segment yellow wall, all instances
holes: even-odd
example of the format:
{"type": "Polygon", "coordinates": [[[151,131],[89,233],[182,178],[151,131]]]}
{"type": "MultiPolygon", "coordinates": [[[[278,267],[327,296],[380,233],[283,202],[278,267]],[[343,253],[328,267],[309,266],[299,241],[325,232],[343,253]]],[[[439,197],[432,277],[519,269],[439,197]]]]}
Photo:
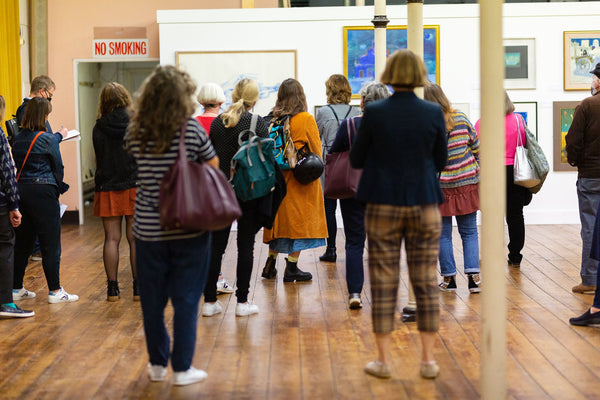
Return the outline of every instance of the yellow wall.
{"type": "MultiPolygon", "coordinates": [[[[53,100],[53,111],[50,117],[50,121],[53,127],[65,126],[70,129],[75,128],[74,77],[73,59],[92,59],[93,27],[146,27],[149,43],[149,58],[159,58],[158,24],[156,22],[156,10],[173,9],[241,8],[242,0],[105,0],[101,1],[89,0],[61,0],[48,2],[48,74],[56,84],[56,91],[53,100]]],[[[77,142],[61,144],[61,150],[65,167],[65,181],[71,185],[71,190],[61,197],[61,202],[68,205],[68,210],[77,210],[79,185],[77,181],[77,142]]],[[[255,8],[278,7],[278,0],[255,0],[255,8]]]]}
{"type": "MultiPolygon", "coordinates": [[[[20,56],[19,15],[19,4],[18,0],[4,0],[0,2],[0,58],[1,62],[0,69],[0,94],[6,99],[6,120],[10,118],[22,101],[21,95],[20,74],[20,56]]],[[[3,130],[4,125],[1,120],[3,130]]]]}

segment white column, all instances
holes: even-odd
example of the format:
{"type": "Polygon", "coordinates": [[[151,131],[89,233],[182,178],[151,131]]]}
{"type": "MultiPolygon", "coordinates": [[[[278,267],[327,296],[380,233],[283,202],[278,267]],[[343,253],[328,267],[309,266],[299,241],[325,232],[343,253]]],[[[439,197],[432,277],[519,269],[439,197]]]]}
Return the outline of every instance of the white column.
{"type": "Polygon", "coordinates": [[[506,294],[505,281],[506,257],[504,243],[505,180],[504,153],[505,146],[503,81],[504,77],[504,55],[502,37],[502,0],[480,0],[481,108],[480,137],[480,155],[482,160],[480,178],[480,201],[482,217],[481,236],[481,264],[482,278],[485,288],[481,294],[481,312],[482,316],[481,337],[481,358],[480,362],[482,399],[506,399],[506,294]]]}
{"type": "Polygon", "coordinates": [[[375,80],[380,81],[381,75],[385,68],[386,58],[386,27],[389,22],[386,16],[386,4],[385,0],[375,0],[374,7],[374,18],[371,22],[373,23],[374,27],[375,55],[375,80]]]}

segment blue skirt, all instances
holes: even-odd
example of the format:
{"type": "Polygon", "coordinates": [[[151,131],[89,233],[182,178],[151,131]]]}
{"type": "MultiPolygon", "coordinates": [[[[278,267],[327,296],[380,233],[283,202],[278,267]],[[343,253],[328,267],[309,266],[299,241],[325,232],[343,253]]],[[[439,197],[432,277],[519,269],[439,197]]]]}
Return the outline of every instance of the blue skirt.
{"type": "Polygon", "coordinates": [[[269,249],[278,253],[289,254],[299,251],[325,246],[327,241],[323,238],[313,239],[299,239],[279,238],[277,239],[273,239],[269,244],[269,249]]]}

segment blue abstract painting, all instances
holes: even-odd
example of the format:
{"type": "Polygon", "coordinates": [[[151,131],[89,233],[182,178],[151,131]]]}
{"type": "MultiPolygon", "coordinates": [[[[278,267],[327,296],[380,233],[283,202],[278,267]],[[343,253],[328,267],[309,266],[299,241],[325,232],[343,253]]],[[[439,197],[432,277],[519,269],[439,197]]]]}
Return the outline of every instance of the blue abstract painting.
{"type": "MultiPolygon", "coordinates": [[[[344,73],[351,85],[353,95],[357,95],[363,84],[374,79],[374,66],[375,62],[374,47],[374,31],[372,27],[344,27],[344,73]]],[[[428,78],[431,82],[440,83],[439,76],[439,26],[424,26],[424,59],[428,73],[428,78]]],[[[407,48],[407,26],[389,26],[386,31],[386,47],[387,57],[399,49],[407,48]]]]}

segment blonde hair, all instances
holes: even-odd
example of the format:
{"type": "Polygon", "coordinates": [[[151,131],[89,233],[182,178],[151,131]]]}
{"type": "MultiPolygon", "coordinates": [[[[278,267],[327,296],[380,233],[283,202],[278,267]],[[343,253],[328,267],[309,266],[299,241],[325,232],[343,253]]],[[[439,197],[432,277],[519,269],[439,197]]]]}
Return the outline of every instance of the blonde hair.
{"type": "Polygon", "coordinates": [[[444,93],[441,87],[434,83],[429,82],[424,88],[424,99],[438,104],[441,106],[446,122],[446,128],[449,133],[454,127],[455,123],[452,114],[455,110],[451,106],[451,104],[444,93]]]}
{"type": "Polygon", "coordinates": [[[327,104],[349,104],[352,95],[351,88],[348,79],[344,75],[338,74],[334,74],[329,77],[325,83],[327,99],[327,104]]]}
{"type": "Polygon", "coordinates": [[[394,87],[413,89],[420,86],[424,86],[427,81],[427,71],[423,60],[410,50],[404,49],[400,49],[393,53],[388,59],[383,73],[381,77],[381,82],[385,84],[394,87]]]}
{"type": "Polygon", "coordinates": [[[204,84],[200,89],[197,98],[198,102],[205,108],[213,108],[218,106],[226,101],[225,95],[223,89],[219,85],[215,83],[210,82],[204,84]]]}
{"type": "Polygon", "coordinates": [[[508,115],[514,112],[515,111],[515,107],[508,95],[508,94],[505,89],[504,93],[505,97],[505,115],[508,115]]]}
{"type": "Polygon", "coordinates": [[[235,127],[238,123],[243,112],[251,109],[259,98],[259,91],[257,83],[253,80],[246,78],[242,78],[236,85],[233,91],[232,96],[233,104],[230,105],[226,112],[221,115],[225,128],[235,127]]]}

